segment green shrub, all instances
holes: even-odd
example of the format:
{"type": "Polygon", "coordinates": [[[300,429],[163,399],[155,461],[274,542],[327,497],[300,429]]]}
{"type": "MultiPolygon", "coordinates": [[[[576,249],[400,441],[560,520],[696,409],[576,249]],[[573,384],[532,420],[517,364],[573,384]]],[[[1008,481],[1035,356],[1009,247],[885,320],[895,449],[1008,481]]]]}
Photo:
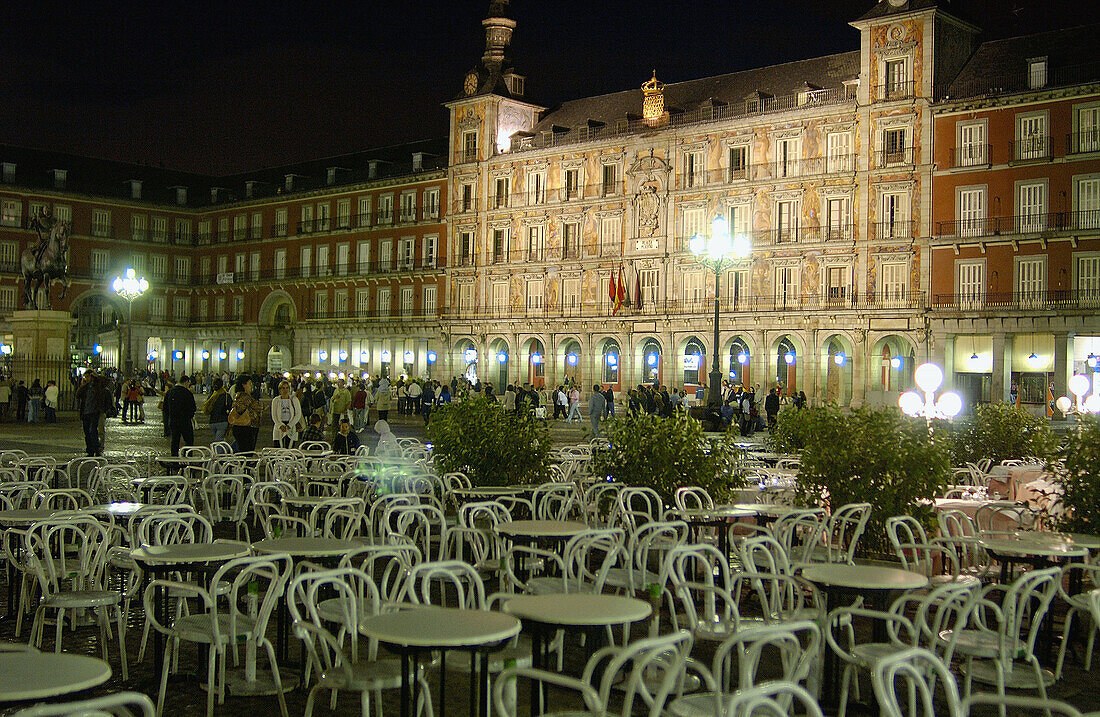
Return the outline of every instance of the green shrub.
{"type": "Polygon", "coordinates": [[[822,412],[828,413],[833,407],[822,406],[799,409],[789,405],[778,413],[777,424],[767,436],[766,442],[770,449],[777,453],[799,453],[809,442],[809,432],[815,421],[821,420],[820,416],[822,412]]]}
{"type": "Polygon", "coordinates": [[[989,457],[995,465],[1006,459],[1019,459],[1033,456],[1044,460],[1054,456],[1058,446],[1058,440],[1053,434],[1048,420],[1033,415],[1024,409],[1007,403],[979,404],[972,415],[955,425],[953,445],[953,459],[956,465],[989,457]]]}
{"type": "Polygon", "coordinates": [[[680,414],[666,418],[642,413],[613,418],[604,430],[610,447],[596,452],[592,460],[593,475],[608,476],[621,483],[651,487],[671,503],[677,488],[687,485],[698,485],[708,490],[717,502],[725,502],[732,490],[744,484],[735,467],[734,454],[723,442],[707,439],[701,423],[687,414],[680,414]]]}
{"type": "Polygon", "coordinates": [[[800,503],[815,506],[826,496],[833,510],[847,503],[871,503],[870,518],[859,549],[862,554],[883,554],[891,551],[885,531],[885,519],[896,515],[910,514],[930,529],[933,525],[934,512],[931,501],[946,485],[950,472],[949,449],[943,442],[933,442],[925,420],[904,416],[896,409],[861,409],[847,413],[833,406],[802,410],[804,446],[797,491],[800,503]]]}
{"type": "Polygon", "coordinates": [[[428,440],[433,444],[432,455],[435,466],[440,473],[459,471],[464,472],[476,486],[493,486],[538,483],[548,479],[548,461],[550,446],[548,423],[534,418],[532,413],[524,411],[507,415],[499,402],[489,402],[483,395],[461,401],[448,404],[434,411],[427,429],[428,440]]]}
{"type": "Polygon", "coordinates": [[[1058,529],[1063,531],[1093,535],[1100,534],[1100,417],[1088,416],[1081,419],[1080,430],[1071,431],[1058,455],[1062,463],[1054,472],[1056,482],[1060,483],[1064,493],[1061,499],[1065,511],[1056,522],[1058,529]]]}

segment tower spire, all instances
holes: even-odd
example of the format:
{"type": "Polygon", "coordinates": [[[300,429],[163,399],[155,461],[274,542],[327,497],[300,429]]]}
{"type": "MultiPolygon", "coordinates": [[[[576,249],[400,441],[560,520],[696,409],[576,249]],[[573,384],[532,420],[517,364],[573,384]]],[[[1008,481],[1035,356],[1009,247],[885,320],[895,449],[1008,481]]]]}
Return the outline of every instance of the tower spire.
{"type": "Polygon", "coordinates": [[[488,15],[481,23],[485,29],[486,41],[485,51],[482,60],[486,67],[499,66],[504,62],[507,49],[510,44],[512,33],[517,23],[509,17],[509,0],[491,0],[488,15]]]}

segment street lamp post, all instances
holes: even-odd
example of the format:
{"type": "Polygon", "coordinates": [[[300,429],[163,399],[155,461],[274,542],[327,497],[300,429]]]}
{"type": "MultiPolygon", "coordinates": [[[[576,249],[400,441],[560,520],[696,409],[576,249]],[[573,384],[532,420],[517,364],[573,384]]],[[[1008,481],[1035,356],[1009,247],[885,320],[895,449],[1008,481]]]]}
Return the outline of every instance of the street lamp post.
{"type": "Polygon", "coordinates": [[[133,267],[126,267],[123,277],[116,277],[112,284],[112,288],[119,297],[128,301],[128,308],[126,354],[126,374],[131,376],[133,372],[132,353],[132,306],[134,301],[142,296],[149,288],[149,283],[144,277],[138,278],[133,267]]]}
{"type": "Polygon", "coordinates": [[[689,249],[698,263],[712,270],[715,276],[714,318],[712,351],[713,355],[712,368],[709,377],[708,405],[714,407],[720,406],[722,374],[720,363],[719,329],[720,313],[720,274],[725,268],[742,262],[751,255],[752,247],[751,240],[743,234],[731,237],[727,220],[720,216],[713,219],[710,236],[705,237],[698,233],[689,240],[689,249]]]}
{"type": "Polygon", "coordinates": [[[1094,391],[1092,395],[1086,396],[1090,392],[1091,384],[1089,376],[1082,374],[1076,374],[1068,381],[1068,387],[1075,399],[1071,399],[1067,396],[1063,396],[1057,399],[1056,406],[1061,413],[1067,416],[1073,415],[1076,420],[1076,428],[1079,434],[1081,429],[1081,419],[1087,414],[1100,413],[1100,395],[1094,391]]]}
{"type": "Polygon", "coordinates": [[[942,369],[934,363],[924,363],[917,367],[914,373],[914,379],[918,387],[924,393],[923,398],[917,391],[908,391],[899,396],[899,408],[908,415],[925,417],[928,422],[930,432],[932,419],[950,419],[958,415],[962,408],[962,397],[954,392],[944,392],[936,399],[935,392],[942,384],[944,378],[942,369]]]}

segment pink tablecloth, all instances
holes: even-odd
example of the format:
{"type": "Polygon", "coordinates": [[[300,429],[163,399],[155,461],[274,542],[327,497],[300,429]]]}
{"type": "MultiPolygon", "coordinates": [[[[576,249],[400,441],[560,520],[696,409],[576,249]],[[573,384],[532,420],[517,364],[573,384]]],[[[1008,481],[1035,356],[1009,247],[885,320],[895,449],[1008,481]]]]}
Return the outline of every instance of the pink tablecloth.
{"type": "Polygon", "coordinates": [[[1005,495],[1010,499],[1016,500],[1019,488],[1040,478],[1045,474],[1041,465],[1026,465],[1024,466],[994,466],[990,471],[989,492],[1005,495]]]}

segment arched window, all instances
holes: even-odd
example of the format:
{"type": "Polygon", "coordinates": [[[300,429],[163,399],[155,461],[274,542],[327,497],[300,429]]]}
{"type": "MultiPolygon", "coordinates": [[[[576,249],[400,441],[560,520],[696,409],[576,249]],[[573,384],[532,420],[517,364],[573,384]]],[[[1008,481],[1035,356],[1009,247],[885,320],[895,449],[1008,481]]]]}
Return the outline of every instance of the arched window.
{"type": "Polygon", "coordinates": [[[617,384],[619,381],[619,373],[621,357],[621,352],[618,343],[613,340],[609,340],[604,343],[602,355],[603,357],[603,382],[609,384],[617,384]]]}
{"type": "Polygon", "coordinates": [[[777,348],[775,368],[775,380],[783,385],[787,384],[789,375],[792,367],[796,365],[797,361],[797,356],[794,345],[789,338],[785,337],[779,343],[777,348]]]}
{"type": "Polygon", "coordinates": [[[655,339],[648,339],[643,343],[642,350],[642,360],[644,364],[643,376],[646,383],[650,383],[656,380],[659,380],[661,363],[661,348],[655,339]]]}
{"type": "Polygon", "coordinates": [[[747,375],[751,358],[748,346],[742,338],[737,338],[732,343],[730,348],[729,365],[729,381],[746,383],[748,379],[747,375]]]}
{"type": "Polygon", "coordinates": [[[705,359],[705,351],[701,342],[697,338],[693,337],[685,343],[684,356],[684,361],[683,384],[701,385],[700,377],[705,359]]]}

